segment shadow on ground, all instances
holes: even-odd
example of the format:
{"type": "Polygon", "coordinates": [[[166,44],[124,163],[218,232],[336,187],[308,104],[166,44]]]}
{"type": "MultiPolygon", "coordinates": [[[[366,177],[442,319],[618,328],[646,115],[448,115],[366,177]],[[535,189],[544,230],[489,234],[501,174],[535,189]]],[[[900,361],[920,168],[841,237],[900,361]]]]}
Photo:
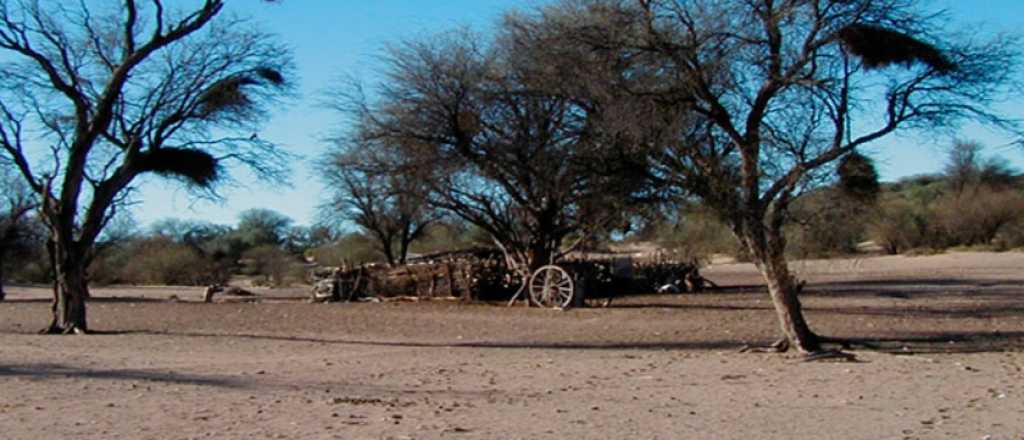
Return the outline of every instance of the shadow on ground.
{"type": "Polygon", "coordinates": [[[184,385],[223,387],[233,388],[242,386],[239,381],[224,377],[205,376],[150,370],[122,369],[112,369],[108,370],[73,367],[59,364],[45,363],[19,364],[8,365],[0,364],[0,378],[11,377],[16,377],[34,380],[56,380],[69,378],[80,379],[120,380],[142,381],[184,385]]]}

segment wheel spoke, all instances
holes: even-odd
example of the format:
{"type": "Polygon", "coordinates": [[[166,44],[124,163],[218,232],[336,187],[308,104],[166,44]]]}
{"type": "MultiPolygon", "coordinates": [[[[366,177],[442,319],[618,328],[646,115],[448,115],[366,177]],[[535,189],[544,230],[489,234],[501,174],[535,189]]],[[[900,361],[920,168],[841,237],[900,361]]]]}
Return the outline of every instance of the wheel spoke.
{"type": "Polygon", "coordinates": [[[564,307],[568,305],[574,295],[573,280],[565,270],[557,266],[543,266],[535,272],[528,283],[530,288],[530,296],[535,303],[543,307],[564,307]]]}

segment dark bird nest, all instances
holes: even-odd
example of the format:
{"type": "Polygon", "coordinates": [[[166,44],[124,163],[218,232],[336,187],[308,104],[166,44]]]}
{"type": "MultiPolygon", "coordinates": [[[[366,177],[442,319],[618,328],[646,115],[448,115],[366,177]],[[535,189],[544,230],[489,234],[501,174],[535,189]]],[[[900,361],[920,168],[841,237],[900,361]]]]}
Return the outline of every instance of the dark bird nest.
{"type": "Polygon", "coordinates": [[[205,114],[212,114],[223,110],[247,108],[254,103],[245,89],[249,86],[275,86],[279,87],[285,85],[285,77],[277,70],[266,67],[261,67],[249,71],[236,74],[218,81],[212,85],[200,96],[199,101],[205,114]]]}
{"type": "Polygon", "coordinates": [[[956,70],[956,66],[936,47],[899,32],[874,25],[860,24],[852,24],[839,31],[839,37],[850,52],[860,57],[867,68],[880,68],[895,64],[908,66],[916,62],[923,63],[939,72],[946,73],[956,70]]]}
{"type": "Polygon", "coordinates": [[[837,168],[837,173],[839,177],[839,186],[842,192],[858,200],[875,200],[880,190],[877,172],[871,159],[857,152],[853,152],[840,159],[837,168]]]}
{"type": "Polygon", "coordinates": [[[218,160],[209,153],[196,149],[165,147],[143,153],[140,158],[141,168],[144,172],[152,172],[167,177],[181,178],[199,187],[205,188],[209,187],[219,179],[219,167],[218,160]]]}
{"type": "Polygon", "coordinates": [[[274,85],[280,86],[284,84],[285,82],[284,76],[278,71],[270,68],[263,67],[255,70],[255,72],[258,76],[274,85]]]}

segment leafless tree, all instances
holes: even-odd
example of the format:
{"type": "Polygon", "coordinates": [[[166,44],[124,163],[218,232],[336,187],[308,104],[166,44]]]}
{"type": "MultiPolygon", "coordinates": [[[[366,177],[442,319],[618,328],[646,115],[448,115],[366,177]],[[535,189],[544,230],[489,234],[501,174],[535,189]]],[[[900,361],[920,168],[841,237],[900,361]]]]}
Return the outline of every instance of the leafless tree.
{"type": "Polygon", "coordinates": [[[623,173],[612,172],[618,163],[607,154],[607,140],[595,127],[599,112],[578,97],[545,87],[545,68],[528,52],[540,49],[539,41],[522,38],[507,27],[503,36],[492,44],[483,44],[480,37],[457,31],[430,39],[411,41],[391,47],[386,56],[387,67],[374,101],[368,103],[358,88],[352,86],[335,96],[337,107],[354,118],[366,138],[401,151],[392,172],[403,174],[417,170],[429,186],[430,203],[486,231],[517,267],[532,269],[556,260],[576,243],[621,218],[628,195],[642,186],[630,185],[623,173]]]}
{"type": "Polygon", "coordinates": [[[292,63],[289,50],[247,20],[223,15],[223,0],[205,0],[186,12],[158,0],[143,2],[75,2],[0,0],[0,47],[5,61],[0,67],[0,144],[4,160],[13,163],[41,203],[41,215],[49,229],[56,283],[53,320],[47,331],[65,333],[87,331],[85,299],[88,295],[87,265],[96,240],[117,209],[130,199],[138,177],[151,173],[183,181],[194,188],[208,190],[225,176],[224,167],[232,162],[246,165],[262,178],[277,179],[283,177],[284,152],[254,134],[270,105],[288,94],[292,63]]]}
{"type": "Polygon", "coordinates": [[[7,256],[12,252],[22,247],[26,241],[29,227],[27,221],[32,211],[38,207],[36,200],[18,176],[11,174],[7,168],[0,168],[0,183],[3,189],[0,193],[0,200],[3,204],[0,213],[0,301],[5,300],[5,293],[3,289],[3,284],[5,280],[4,271],[7,256]]]}
{"type": "Polygon", "coordinates": [[[982,157],[983,145],[975,141],[958,139],[954,141],[953,145],[949,148],[947,161],[944,167],[944,173],[953,194],[958,197],[965,196],[974,196],[981,187],[987,190],[1002,190],[1012,187],[1016,181],[1017,173],[1007,165],[1004,159],[996,157],[986,159],[982,157]]]}
{"type": "Polygon", "coordinates": [[[426,180],[430,174],[414,169],[399,170],[401,166],[401,159],[393,155],[404,151],[357,135],[338,141],[335,148],[323,160],[319,173],[331,194],[330,199],[320,207],[320,214],[323,220],[336,225],[340,220],[353,222],[367,235],[375,239],[378,251],[391,266],[405,264],[411,243],[423,236],[429,226],[439,219],[440,212],[428,203],[429,185],[426,180]]]}
{"type": "Polygon", "coordinates": [[[632,124],[640,127],[664,124],[655,159],[659,165],[655,173],[700,199],[726,220],[765,278],[785,338],[777,347],[793,346],[805,353],[821,351],[821,340],[806,323],[798,297],[803,283],[792,275],[785,258],[786,238],[783,232],[791,203],[799,193],[835,170],[836,162],[868,144],[903,129],[949,129],[966,120],[976,120],[1019,133],[1017,125],[993,111],[991,104],[1020,87],[1015,81],[1019,59],[1017,40],[1002,36],[986,41],[943,33],[939,16],[924,14],[921,2],[907,0],[701,0],[567,1],[545,12],[596,52],[613,54],[626,67],[618,69],[623,85],[633,96],[650,97],[648,107],[660,118],[641,111],[632,124]]]}

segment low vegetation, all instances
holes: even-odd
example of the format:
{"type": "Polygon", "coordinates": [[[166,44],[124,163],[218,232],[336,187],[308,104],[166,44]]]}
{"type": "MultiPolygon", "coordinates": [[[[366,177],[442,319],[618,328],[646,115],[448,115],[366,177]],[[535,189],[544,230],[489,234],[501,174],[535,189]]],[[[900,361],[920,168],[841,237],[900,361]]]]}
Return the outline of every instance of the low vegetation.
{"type": "MultiPolygon", "coordinates": [[[[958,141],[951,149],[946,169],[940,174],[915,176],[879,185],[875,196],[865,197],[844,191],[840,182],[809,191],[794,202],[788,233],[787,253],[793,258],[823,258],[855,254],[866,241],[888,254],[940,252],[947,249],[1002,251],[1024,248],[1024,180],[1000,158],[982,159],[979,144],[958,141]],[[971,150],[967,164],[962,163],[965,149],[971,150]]],[[[254,210],[243,213],[235,227],[169,219],[157,223],[147,232],[132,231],[130,225],[112,229],[98,250],[91,267],[90,280],[98,284],[175,285],[208,285],[228,282],[234,276],[244,276],[261,285],[282,286],[303,282],[310,262],[325,266],[350,266],[388,262],[377,240],[366,232],[340,232],[324,226],[310,228],[291,226],[291,219],[270,210],[254,210]]],[[[683,261],[707,261],[712,255],[726,255],[745,262],[748,258],[725,223],[701,205],[692,203],[645,221],[639,229],[618,238],[606,236],[590,246],[601,248],[620,241],[653,243],[683,261]]],[[[430,225],[408,248],[412,256],[490,245],[486,233],[469,224],[441,219],[430,225]]],[[[47,266],[44,234],[26,234],[16,248],[18,258],[5,260],[7,277],[15,281],[45,283],[53,277],[47,266]]],[[[33,219],[27,219],[25,228],[30,231],[33,219]]]]}

